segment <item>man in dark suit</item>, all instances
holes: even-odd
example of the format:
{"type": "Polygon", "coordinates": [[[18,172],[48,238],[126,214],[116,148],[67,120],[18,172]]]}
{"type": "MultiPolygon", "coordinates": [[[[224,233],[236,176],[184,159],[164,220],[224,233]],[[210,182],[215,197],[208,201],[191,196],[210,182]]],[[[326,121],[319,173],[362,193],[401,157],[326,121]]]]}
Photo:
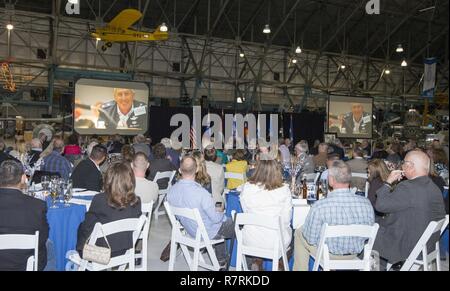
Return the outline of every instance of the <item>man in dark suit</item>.
{"type": "MultiPolygon", "coordinates": [[[[8,160],[3,162],[0,166],[0,234],[33,234],[39,230],[39,240],[38,269],[43,270],[47,263],[47,253],[46,244],[49,233],[49,226],[47,220],[47,207],[45,202],[23,194],[20,189],[26,182],[26,177],[24,173],[22,164],[14,160],[8,160]]],[[[33,255],[34,250],[2,250],[0,253],[0,270],[17,271],[25,271],[28,258],[33,255]]]]}
{"type": "Polygon", "coordinates": [[[101,110],[99,110],[99,117],[97,123],[97,128],[102,129],[102,128],[111,129],[145,129],[147,122],[148,109],[145,103],[134,100],[135,96],[135,91],[131,89],[114,88],[114,100],[103,104],[98,105],[101,110]]]}
{"type": "Polygon", "coordinates": [[[88,190],[100,192],[103,187],[103,181],[102,175],[100,169],[100,165],[105,161],[107,153],[107,148],[101,145],[97,145],[93,147],[90,157],[80,162],[74,170],[71,177],[73,182],[73,187],[86,189],[88,190]]]}
{"type": "MultiPolygon", "coordinates": [[[[376,210],[386,214],[385,218],[379,222],[380,226],[374,245],[374,250],[378,251],[381,257],[393,264],[406,260],[430,222],[433,221],[439,221],[445,217],[444,201],[441,193],[438,188],[428,176],[430,164],[430,159],[426,154],[420,151],[411,151],[405,158],[402,167],[404,171],[393,171],[388,178],[385,184],[377,191],[376,210]],[[408,179],[400,183],[393,189],[392,185],[395,181],[399,181],[404,177],[408,179]]],[[[439,236],[432,238],[434,243],[439,240],[439,236]]]]}
{"type": "Polygon", "coordinates": [[[343,118],[341,130],[341,134],[360,134],[364,135],[371,134],[372,128],[372,117],[370,113],[364,112],[364,106],[360,103],[352,103],[352,112],[345,114],[343,118]]]}

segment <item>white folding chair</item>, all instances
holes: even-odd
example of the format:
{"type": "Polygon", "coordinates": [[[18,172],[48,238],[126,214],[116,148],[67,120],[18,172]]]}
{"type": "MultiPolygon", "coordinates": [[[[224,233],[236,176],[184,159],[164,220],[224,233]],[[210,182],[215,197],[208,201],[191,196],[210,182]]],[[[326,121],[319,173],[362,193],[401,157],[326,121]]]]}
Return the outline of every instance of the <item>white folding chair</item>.
{"type": "Polygon", "coordinates": [[[172,182],[175,176],[176,172],[177,171],[168,171],[164,172],[157,172],[153,180],[156,184],[159,180],[164,179],[168,179],[168,185],[166,189],[159,189],[159,193],[158,197],[157,206],[155,209],[154,213],[154,217],[157,221],[159,216],[159,215],[163,215],[164,211],[159,210],[164,202],[167,194],[172,186],[172,182]]]}
{"type": "MultiPolygon", "coordinates": [[[[422,265],[424,271],[430,271],[430,264],[434,261],[436,261],[437,272],[441,270],[440,259],[440,255],[439,238],[434,246],[434,250],[432,250],[429,254],[427,245],[433,235],[439,232],[440,236],[444,232],[449,222],[449,217],[447,214],[446,217],[439,221],[431,221],[418,241],[416,245],[402,266],[400,271],[418,271],[422,265]],[[421,259],[419,259],[419,255],[423,255],[421,259]]],[[[387,268],[388,272],[393,265],[388,263],[387,268]]]]}
{"type": "Polygon", "coordinates": [[[243,266],[244,271],[248,271],[248,268],[246,260],[246,255],[252,256],[260,258],[271,259],[272,261],[272,271],[278,271],[278,261],[281,256],[285,267],[285,271],[289,270],[287,257],[282,230],[281,216],[271,216],[249,213],[240,213],[236,215],[235,226],[235,231],[237,243],[236,268],[236,271],[241,271],[243,266]],[[259,248],[254,246],[245,245],[243,239],[243,226],[254,226],[264,228],[271,230],[274,234],[266,238],[273,240],[274,248],[270,249],[259,248]]]}
{"type": "Polygon", "coordinates": [[[212,246],[224,242],[224,239],[214,240],[210,239],[208,235],[198,209],[177,208],[172,206],[166,201],[164,205],[172,226],[169,266],[169,271],[174,271],[177,249],[179,244],[188,265],[191,271],[197,271],[199,266],[206,269],[214,271],[220,271],[220,266],[212,246]],[[198,227],[196,233],[195,238],[190,236],[184,229],[183,227],[176,217],[183,217],[195,221],[198,227]],[[207,264],[201,250],[205,249],[205,248],[212,264],[207,264]],[[191,257],[188,247],[193,248],[193,257],[191,257]]]}
{"type": "Polygon", "coordinates": [[[95,245],[98,239],[118,233],[125,232],[133,232],[132,236],[133,238],[133,246],[125,252],[125,254],[111,258],[110,262],[106,265],[87,261],[81,258],[77,252],[69,251],[70,253],[68,256],[69,261],[66,266],[66,270],[72,270],[74,269],[80,271],[99,271],[106,270],[118,267],[120,271],[124,271],[128,265],[128,270],[133,271],[135,270],[135,245],[143,230],[147,219],[145,215],[141,215],[140,218],[125,219],[119,220],[105,224],[96,223],[88,243],[90,245],[95,245]],[[75,268],[71,268],[71,264],[75,264],[75,268]]]}
{"type": "Polygon", "coordinates": [[[377,223],[373,225],[342,225],[330,226],[326,223],[322,226],[320,242],[315,257],[315,261],[313,269],[314,271],[318,271],[320,265],[324,271],[335,270],[357,270],[370,271],[370,259],[373,246],[379,227],[377,223]],[[326,239],[338,238],[341,237],[356,237],[368,239],[364,246],[363,259],[358,258],[346,260],[335,260],[330,259],[330,254],[326,239]]]}
{"type": "Polygon", "coordinates": [[[39,231],[36,231],[34,235],[14,234],[6,234],[0,235],[0,250],[34,250],[34,255],[30,256],[27,260],[26,271],[38,271],[38,259],[39,237],[39,231]]]}
{"type": "Polygon", "coordinates": [[[152,200],[150,203],[143,203],[141,207],[142,211],[142,214],[146,216],[146,222],[140,235],[137,242],[142,241],[142,248],[141,252],[135,254],[135,258],[137,259],[141,259],[141,264],[135,266],[135,270],[138,271],[147,271],[147,265],[148,257],[147,259],[148,247],[148,242],[149,228],[151,223],[151,219],[152,211],[154,203],[152,200]]]}

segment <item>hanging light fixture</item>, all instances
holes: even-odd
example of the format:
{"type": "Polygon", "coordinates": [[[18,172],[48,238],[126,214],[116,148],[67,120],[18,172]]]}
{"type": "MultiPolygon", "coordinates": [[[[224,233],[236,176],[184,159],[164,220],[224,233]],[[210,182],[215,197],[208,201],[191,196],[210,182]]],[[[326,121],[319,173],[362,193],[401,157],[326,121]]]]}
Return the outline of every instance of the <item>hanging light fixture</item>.
{"type": "Polygon", "coordinates": [[[296,54],[298,54],[302,53],[302,48],[301,50],[300,46],[298,46],[295,51],[296,54]]]}
{"type": "Polygon", "coordinates": [[[11,24],[7,24],[6,26],[7,30],[13,30],[14,28],[15,27],[11,24]]]}
{"type": "Polygon", "coordinates": [[[293,64],[297,64],[297,62],[298,62],[296,58],[293,58],[292,61],[293,64]]]}
{"type": "Polygon", "coordinates": [[[396,52],[399,53],[405,52],[404,51],[404,50],[402,46],[402,44],[399,44],[397,48],[396,47],[396,52]]]}
{"type": "Polygon", "coordinates": [[[385,74],[388,75],[391,73],[391,72],[389,68],[386,68],[384,71],[385,74]]]}
{"type": "Polygon", "coordinates": [[[345,64],[341,64],[340,66],[340,70],[341,68],[342,70],[346,69],[346,65],[345,64]]]}
{"type": "Polygon", "coordinates": [[[239,58],[244,58],[245,56],[246,55],[242,52],[240,52],[239,56],[241,57],[239,58]]]}
{"type": "Polygon", "coordinates": [[[404,59],[401,64],[401,67],[407,67],[408,65],[406,60],[404,59]]]}
{"type": "Polygon", "coordinates": [[[167,32],[168,30],[168,29],[167,25],[163,22],[160,27],[160,31],[163,32],[167,32]]]}
{"type": "Polygon", "coordinates": [[[268,24],[266,24],[263,30],[263,33],[266,34],[270,34],[271,32],[270,25],[268,24]]]}
{"type": "Polygon", "coordinates": [[[241,97],[237,97],[237,102],[238,104],[242,104],[243,102],[243,98],[241,97]]]}

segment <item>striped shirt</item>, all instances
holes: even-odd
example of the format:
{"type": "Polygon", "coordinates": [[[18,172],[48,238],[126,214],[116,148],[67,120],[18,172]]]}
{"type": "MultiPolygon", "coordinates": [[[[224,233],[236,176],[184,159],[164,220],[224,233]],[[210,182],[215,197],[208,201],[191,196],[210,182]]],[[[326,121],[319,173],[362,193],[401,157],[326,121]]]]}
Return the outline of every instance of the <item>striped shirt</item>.
{"type": "MultiPolygon", "coordinates": [[[[350,189],[339,189],[329,193],[326,199],[320,200],[314,203],[306,219],[303,229],[303,235],[306,241],[311,245],[317,246],[319,245],[322,226],[326,223],[329,225],[349,225],[353,224],[360,225],[372,225],[375,223],[374,218],[374,211],[370,202],[367,198],[356,195],[350,189]]],[[[363,250],[365,239],[354,237],[341,237],[339,238],[327,239],[327,243],[330,253],[337,255],[359,254],[363,250]]]]}
{"type": "Polygon", "coordinates": [[[42,171],[45,171],[55,173],[59,173],[61,177],[67,180],[69,179],[72,172],[72,166],[70,162],[57,151],[52,151],[52,153],[48,155],[48,156],[44,158],[44,164],[41,168],[42,171]]]}

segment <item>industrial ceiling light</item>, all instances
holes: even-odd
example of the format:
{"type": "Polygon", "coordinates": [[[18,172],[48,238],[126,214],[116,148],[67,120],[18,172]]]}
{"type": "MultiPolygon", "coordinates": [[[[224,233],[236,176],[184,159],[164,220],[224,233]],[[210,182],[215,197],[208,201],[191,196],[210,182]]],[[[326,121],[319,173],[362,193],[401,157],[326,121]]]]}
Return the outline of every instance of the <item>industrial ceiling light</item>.
{"type": "Polygon", "coordinates": [[[346,66],[347,65],[344,64],[340,65],[340,69],[344,70],[345,68],[346,70],[346,66]]]}
{"type": "Polygon", "coordinates": [[[293,58],[292,61],[293,64],[297,64],[297,62],[298,62],[296,58],[293,58]]]}
{"type": "Polygon", "coordinates": [[[246,55],[242,52],[240,52],[239,56],[241,57],[239,58],[244,58],[245,56],[246,55]]]}
{"type": "Polygon", "coordinates": [[[237,103],[242,104],[243,102],[243,98],[241,97],[237,97],[237,103]]]}
{"type": "Polygon", "coordinates": [[[168,30],[168,29],[167,25],[163,22],[161,26],[160,27],[160,31],[163,32],[167,32],[168,30]]]}
{"type": "Polygon", "coordinates": [[[401,67],[407,67],[408,65],[406,60],[403,60],[401,64],[401,67]]]}
{"type": "Polygon", "coordinates": [[[385,72],[386,75],[389,75],[391,72],[389,68],[386,68],[384,72],[385,72]]]}
{"type": "Polygon", "coordinates": [[[301,46],[298,46],[295,51],[296,54],[298,54],[302,53],[302,51],[300,47],[301,46]]]}
{"type": "Polygon", "coordinates": [[[266,34],[270,34],[271,32],[271,30],[269,24],[266,24],[263,30],[263,33],[266,34]]]}
{"type": "Polygon", "coordinates": [[[7,30],[13,30],[14,28],[15,27],[11,24],[7,24],[6,26],[7,30]]]}
{"type": "Polygon", "coordinates": [[[405,52],[404,51],[404,50],[402,46],[402,44],[399,44],[397,48],[396,47],[396,52],[399,53],[405,52]]]}

